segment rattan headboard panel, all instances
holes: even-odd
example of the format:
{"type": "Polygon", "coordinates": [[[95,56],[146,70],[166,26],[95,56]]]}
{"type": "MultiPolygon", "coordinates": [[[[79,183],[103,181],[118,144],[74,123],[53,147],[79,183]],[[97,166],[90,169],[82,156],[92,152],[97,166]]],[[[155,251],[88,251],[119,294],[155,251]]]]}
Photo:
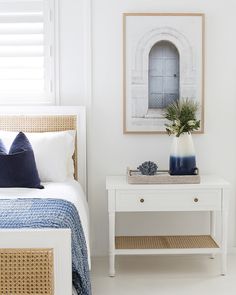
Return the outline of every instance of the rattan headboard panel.
{"type": "MultiPolygon", "coordinates": [[[[21,132],[50,132],[70,130],[76,130],[77,126],[77,117],[73,115],[44,115],[46,116],[38,115],[29,115],[25,116],[13,115],[0,115],[0,130],[21,132]]],[[[77,144],[75,147],[75,152],[73,156],[75,171],[75,178],[78,179],[78,174],[77,159],[78,155],[77,148],[77,144]]]]}

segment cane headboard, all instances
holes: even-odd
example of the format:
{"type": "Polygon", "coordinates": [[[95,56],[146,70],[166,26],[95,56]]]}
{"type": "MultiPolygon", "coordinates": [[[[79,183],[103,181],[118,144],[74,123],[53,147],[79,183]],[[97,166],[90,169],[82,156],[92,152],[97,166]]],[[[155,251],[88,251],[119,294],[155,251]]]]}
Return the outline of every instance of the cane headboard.
{"type": "Polygon", "coordinates": [[[86,180],[86,144],[85,133],[86,135],[85,126],[85,107],[40,107],[36,106],[35,108],[31,107],[8,107],[0,108],[0,130],[11,131],[36,132],[50,132],[70,130],[76,130],[76,142],[75,151],[73,156],[75,172],[75,179],[79,180],[84,187],[85,190],[86,186],[85,184],[86,180]]]}

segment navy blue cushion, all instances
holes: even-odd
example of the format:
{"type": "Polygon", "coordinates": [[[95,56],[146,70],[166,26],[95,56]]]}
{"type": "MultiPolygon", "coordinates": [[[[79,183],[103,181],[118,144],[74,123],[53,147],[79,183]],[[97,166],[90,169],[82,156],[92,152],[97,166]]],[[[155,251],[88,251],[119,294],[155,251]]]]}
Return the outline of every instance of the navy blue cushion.
{"type": "Polygon", "coordinates": [[[4,145],[0,139],[0,187],[18,187],[37,188],[41,189],[44,187],[40,184],[40,180],[37,169],[33,150],[31,145],[28,139],[24,133],[20,132],[16,137],[13,142],[10,149],[9,154],[7,154],[4,145]]]}
{"type": "Polygon", "coordinates": [[[0,155],[6,155],[7,151],[6,153],[6,149],[1,139],[0,140],[0,155]]]}

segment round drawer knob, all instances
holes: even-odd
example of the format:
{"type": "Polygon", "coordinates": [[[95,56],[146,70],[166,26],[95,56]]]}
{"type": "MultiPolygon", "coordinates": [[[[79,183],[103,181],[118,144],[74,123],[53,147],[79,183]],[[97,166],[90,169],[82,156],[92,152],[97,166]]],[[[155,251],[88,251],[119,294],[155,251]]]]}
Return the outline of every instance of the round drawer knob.
{"type": "Polygon", "coordinates": [[[141,203],[144,203],[144,199],[142,197],[140,200],[141,203]]]}
{"type": "Polygon", "coordinates": [[[198,198],[194,198],[194,202],[198,202],[200,200],[198,198]]]}

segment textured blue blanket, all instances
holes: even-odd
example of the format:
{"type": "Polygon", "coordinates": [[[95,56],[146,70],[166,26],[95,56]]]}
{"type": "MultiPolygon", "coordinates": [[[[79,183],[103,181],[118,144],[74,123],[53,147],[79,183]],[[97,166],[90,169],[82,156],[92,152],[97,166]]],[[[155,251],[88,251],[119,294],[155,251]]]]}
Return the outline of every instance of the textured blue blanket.
{"type": "Polygon", "coordinates": [[[91,295],[91,289],[88,264],[87,250],[86,243],[78,212],[75,206],[71,203],[67,201],[58,199],[0,199],[0,228],[70,228],[72,235],[72,261],[73,283],[79,295],[91,295]]]}

